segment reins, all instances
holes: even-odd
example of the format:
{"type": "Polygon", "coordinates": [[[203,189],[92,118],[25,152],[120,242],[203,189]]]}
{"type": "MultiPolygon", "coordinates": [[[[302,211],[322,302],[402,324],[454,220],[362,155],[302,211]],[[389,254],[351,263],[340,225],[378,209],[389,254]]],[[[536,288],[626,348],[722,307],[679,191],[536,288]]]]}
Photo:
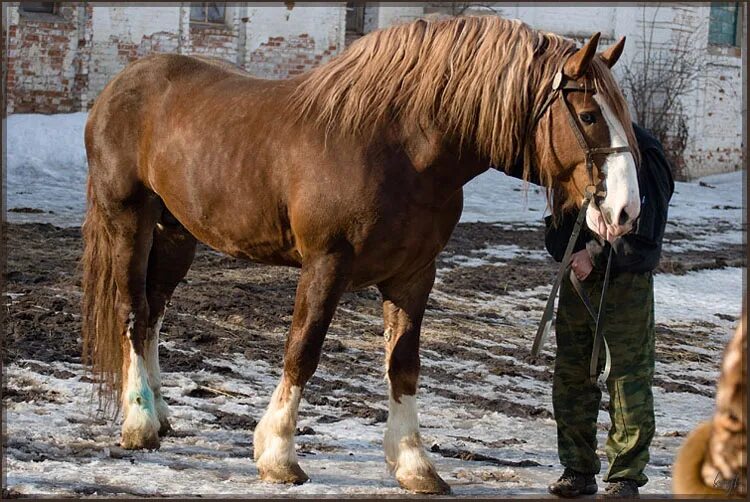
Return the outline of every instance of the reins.
{"type": "MultiPolygon", "coordinates": [[[[593,156],[599,154],[623,153],[632,151],[629,146],[592,148],[588,144],[565,98],[565,91],[595,93],[595,89],[588,89],[574,80],[567,79],[561,69],[555,76],[552,83],[552,89],[532,122],[532,130],[545,114],[555,99],[560,99],[567,114],[568,121],[580,147],[584,152],[589,181],[589,185],[585,188],[584,199],[578,214],[560,266],[535,337],[531,352],[532,357],[537,357],[541,348],[551,328],[556,296],[565,274],[569,274],[571,283],[595,323],[595,332],[589,370],[590,383],[597,385],[599,380],[598,365],[599,356],[603,344],[605,352],[605,363],[601,376],[602,382],[607,380],[611,367],[611,358],[609,348],[602,331],[605,295],[610,279],[612,256],[612,247],[610,246],[598,310],[596,311],[570,266],[570,259],[576,242],[580,233],[586,211],[592,201],[596,204],[606,196],[606,189],[595,181],[593,170],[593,156]]],[[[607,219],[606,213],[602,212],[602,217],[607,219]]]]}

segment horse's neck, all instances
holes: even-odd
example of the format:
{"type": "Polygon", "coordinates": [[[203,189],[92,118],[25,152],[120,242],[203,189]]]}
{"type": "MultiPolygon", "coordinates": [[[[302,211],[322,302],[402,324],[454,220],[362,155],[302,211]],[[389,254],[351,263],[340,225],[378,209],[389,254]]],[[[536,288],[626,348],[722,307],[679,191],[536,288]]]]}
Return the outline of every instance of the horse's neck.
{"type": "Polygon", "coordinates": [[[435,185],[449,194],[454,192],[475,177],[489,169],[490,163],[488,159],[482,159],[468,147],[460,148],[457,142],[451,141],[450,136],[434,126],[421,126],[417,124],[410,124],[402,127],[401,142],[415,169],[426,176],[434,180],[435,185]]]}

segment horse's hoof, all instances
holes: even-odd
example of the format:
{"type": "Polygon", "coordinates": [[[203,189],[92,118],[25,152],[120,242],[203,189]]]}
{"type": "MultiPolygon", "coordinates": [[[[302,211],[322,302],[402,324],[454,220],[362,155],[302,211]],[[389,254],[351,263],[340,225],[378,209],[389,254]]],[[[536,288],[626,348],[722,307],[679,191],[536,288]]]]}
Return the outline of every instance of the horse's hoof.
{"type": "Polygon", "coordinates": [[[120,444],[121,448],[128,450],[136,450],[140,449],[153,450],[159,449],[160,445],[159,435],[154,431],[145,432],[141,431],[123,431],[120,444]]]}
{"type": "Polygon", "coordinates": [[[432,472],[427,475],[411,475],[399,477],[397,475],[397,480],[401,488],[415,493],[426,494],[447,495],[452,493],[450,486],[435,472],[432,472]]]}
{"type": "Polygon", "coordinates": [[[290,465],[283,465],[267,467],[258,466],[258,469],[261,480],[271,483],[277,483],[301,485],[310,479],[297,463],[290,465]]]}

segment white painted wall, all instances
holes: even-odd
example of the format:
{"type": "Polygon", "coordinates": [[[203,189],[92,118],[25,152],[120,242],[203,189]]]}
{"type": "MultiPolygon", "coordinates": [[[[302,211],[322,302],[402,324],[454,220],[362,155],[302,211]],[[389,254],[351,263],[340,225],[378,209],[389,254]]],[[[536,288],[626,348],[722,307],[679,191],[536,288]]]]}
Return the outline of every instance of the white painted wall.
{"type": "Polygon", "coordinates": [[[379,2],[379,7],[377,11],[377,28],[386,27],[411,22],[423,16],[424,10],[424,6],[411,6],[396,2],[379,2]]]}
{"type": "Polygon", "coordinates": [[[295,37],[305,33],[322,46],[328,47],[333,44],[342,49],[344,40],[344,26],[345,12],[344,3],[340,6],[296,4],[291,10],[285,7],[269,6],[247,6],[248,23],[246,23],[247,49],[248,53],[256,50],[271,37],[295,37]]]}
{"type": "Polygon", "coordinates": [[[122,41],[133,43],[139,43],[145,36],[149,36],[159,32],[178,32],[180,20],[180,9],[173,6],[150,6],[146,9],[133,6],[102,6],[96,5],[93,10],[92,23],[93,39],[94,43],[107,42],[113,35],[122,41]]]}

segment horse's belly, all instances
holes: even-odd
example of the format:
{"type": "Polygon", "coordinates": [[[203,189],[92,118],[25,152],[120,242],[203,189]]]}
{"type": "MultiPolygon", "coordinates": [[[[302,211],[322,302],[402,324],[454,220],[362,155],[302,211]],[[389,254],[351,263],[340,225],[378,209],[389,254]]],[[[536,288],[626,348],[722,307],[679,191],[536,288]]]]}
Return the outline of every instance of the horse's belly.
{"type": "Polygon", "coordinates": [[[301,257],[296,248],[291,229],[281,216],[271,217],[269,209],[249,195],[237,198],[227,198],[215,204],[197,204],[201,207],[187,207],[177,199],[171,201],[169,196],[162,197],[165,204],[174,217],[198,240],[216,250],[234,257],[271,265],[301,266],[301,257]]]}

